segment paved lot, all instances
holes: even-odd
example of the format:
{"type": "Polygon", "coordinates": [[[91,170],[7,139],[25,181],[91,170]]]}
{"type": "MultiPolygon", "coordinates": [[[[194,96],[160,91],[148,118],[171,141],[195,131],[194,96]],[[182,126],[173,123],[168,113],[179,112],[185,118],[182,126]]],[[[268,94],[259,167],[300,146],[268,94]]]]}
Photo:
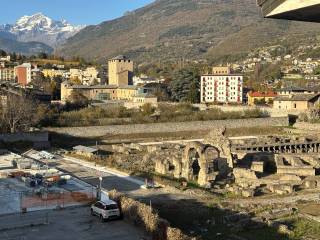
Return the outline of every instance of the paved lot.
{"type": "Polygon", "coordinates": [[[69,173],[94,186],[99,186],[99,176],[103,177],[102,187],[109,190],[115,189],[119,191],[128,193],[132,192],[141,191],[140,184],[138,184],[129,180],[125,177],[120,177],[114,174],[106,172],[102,172],[98,170],[84,166],[78,163],[66,160],[62,158],[58,160],[47,160],[48,164],[61,170],[69,173]]]}
{"type": "Polygon", "coordinates": [[[89,207],[79,207],[81,208],[68,209],[57,211],[42,211],[30,213],[23,215],[16,215],[0,216],[0,240],[67,240],[73,239],[82,240],[113,240],[117,239],[126,240],[134,240],[149,239],[140,230],[127,223],[122,220],[112,221],[101,223],[98,218],[90,215],[89,207]],[[49,223],[45,225],[47,218],[49,223]]]}

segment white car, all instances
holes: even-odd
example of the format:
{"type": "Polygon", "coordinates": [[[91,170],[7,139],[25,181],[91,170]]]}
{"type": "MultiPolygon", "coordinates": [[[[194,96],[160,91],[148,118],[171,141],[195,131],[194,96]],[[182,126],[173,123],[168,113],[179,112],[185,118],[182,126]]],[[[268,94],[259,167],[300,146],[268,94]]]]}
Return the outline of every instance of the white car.
{"type": "Polygon", "coordinates": [[[91,215],[94,215],[99,216],[100,220],[103,221],[112,219],[116,219],[121,217],[121,215],[119,207],[117,203],[111,200],[106,200],[102,201],[99,201],[92,205],[91,208],[91,215]]]}

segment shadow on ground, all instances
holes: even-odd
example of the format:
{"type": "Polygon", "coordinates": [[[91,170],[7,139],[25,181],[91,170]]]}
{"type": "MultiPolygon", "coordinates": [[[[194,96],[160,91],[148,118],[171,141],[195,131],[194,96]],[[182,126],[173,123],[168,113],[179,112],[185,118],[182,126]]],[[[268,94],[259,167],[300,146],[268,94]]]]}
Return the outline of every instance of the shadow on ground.
{"type": "Polygon", "coordinates": [[[181,229],[186,234],[190,236],[201,236],[201,239],[206,240],[216,239],[221,240],[288,240],[292,239],[286,235],[278,233],[277,228],[268,226],[266,222],[254,220],[253,214],[242,213],[233,211],[228,209],[222,209],[218,203],[213,202],[209,204],[197,201],[194,199],[174,199],[174,195],[164,194],[156,195],[148,197],[143,196],[136,197],[139,201],[151,206],[159,212],[160,217],[164,218],[170,222],[171,226],[181,229]]]}

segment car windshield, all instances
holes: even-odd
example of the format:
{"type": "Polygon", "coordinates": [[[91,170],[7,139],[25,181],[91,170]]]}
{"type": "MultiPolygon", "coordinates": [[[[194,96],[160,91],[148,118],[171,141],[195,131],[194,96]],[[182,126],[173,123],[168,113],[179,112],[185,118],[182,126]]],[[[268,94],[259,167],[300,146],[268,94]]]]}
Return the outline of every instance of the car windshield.
{"type": "Polygon", "coordinates": [[[112,205],[107,205],[105,206],[105,210],[113,210],[118,209],[118,206],[115,204],[110,204],[112,205]]]}

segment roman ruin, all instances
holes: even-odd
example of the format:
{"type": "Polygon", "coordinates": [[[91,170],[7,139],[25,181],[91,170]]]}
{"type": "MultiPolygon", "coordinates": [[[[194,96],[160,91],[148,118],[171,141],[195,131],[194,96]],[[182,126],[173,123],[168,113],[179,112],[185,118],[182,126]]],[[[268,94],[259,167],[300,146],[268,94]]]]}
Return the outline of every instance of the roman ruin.
{"type": "Polygon", "coordinates": [[[217,130],[210,132],[203,142],[195,142],[184,144],[167,146],[168,151],[165,155],[160,146],[152,152],[152,157],[146,158],[155,160],[155,171],[160,174],[165,175],[172,176],[177,179],[183,179],[194,182],[204,187],[212,187],[218,182],[225,181],[227,184],[226,190],[248,197],[266,193],[288,194],[299,189],[312,188],[320,187],[320,178],[319,174],[320,164],[319,150],[320,142],[316,137],[297,137],[275,136],[230,139],[225,136],[225,128],[218,128],[217,130]]]}

